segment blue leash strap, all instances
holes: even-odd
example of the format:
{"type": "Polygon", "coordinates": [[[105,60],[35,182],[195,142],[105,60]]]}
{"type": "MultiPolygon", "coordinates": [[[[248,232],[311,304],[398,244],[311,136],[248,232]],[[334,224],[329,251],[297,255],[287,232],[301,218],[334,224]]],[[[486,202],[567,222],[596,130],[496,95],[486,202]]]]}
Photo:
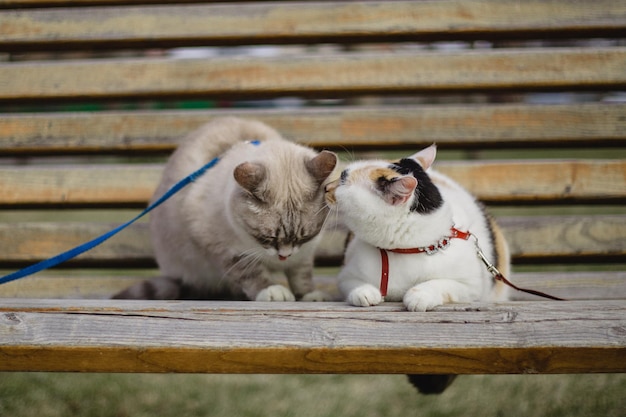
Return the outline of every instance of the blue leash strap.
{"type": "Polygon", "coordinates": [[[0,278],[0,285],[6,283],[10,282],[58,265],[79,255],[99,245],[132,224],[145,215],[163,203],[190,183],[194,181],[219,162],[220,158],[216,157],[201,168],[184,178],[173,186],[161,197],[145,209],[133,219],[94,239],[53,257],[27,267],[0,278]]]}

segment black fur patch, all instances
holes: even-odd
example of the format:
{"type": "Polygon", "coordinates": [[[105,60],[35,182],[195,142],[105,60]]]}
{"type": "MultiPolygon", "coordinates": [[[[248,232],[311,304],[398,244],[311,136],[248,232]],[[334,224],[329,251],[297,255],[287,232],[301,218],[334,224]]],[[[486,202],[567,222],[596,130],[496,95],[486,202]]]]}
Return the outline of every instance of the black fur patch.
{"type": "Polygon", "coordinates": [[[440,394],[453,382],[457,375],[431,375],[427,374],[423,375],[410,375],[408,377],[410,382],[423,394],[440,394]]]}
{"type": "Polygon", "coordinates": [[[389,167],[402,175],[412,175],[417,179],[418,183],[415,192],[416,197],[410,210],[421,214],[427,214],[436,210],[442,206],[443,200],[439,190],[421,166],[414,159],[405,158],[389,167]]]}
{"type": "Polygon", "coordinates": [[[340,175],[340,184],[345,184],[346,180],[348,176],[348,170],[346,169],[347,170],[343,170],[340,175]]]}

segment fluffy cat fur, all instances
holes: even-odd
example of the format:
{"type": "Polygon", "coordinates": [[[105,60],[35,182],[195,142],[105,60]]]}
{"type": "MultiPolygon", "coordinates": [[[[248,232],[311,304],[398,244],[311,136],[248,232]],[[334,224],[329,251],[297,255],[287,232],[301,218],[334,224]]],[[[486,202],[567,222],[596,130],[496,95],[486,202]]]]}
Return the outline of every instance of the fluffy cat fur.
{"type": "MultiPolygon", "coordinates": [[[[395,162],[379,161],[359,161],[349,164],[339,179],[326,186],[328,203],[337,210],[340,218],[354,235],[347,247],[344,265],[338,276],[340,290],[350,304],[357,306],[373,306],[385,301],[402,301],[409,311],[424,312],[446,303],[478,301],[495,301],[508,299],[505,285],[494,281],[490,273],[477,256],[473,240],[451,239],[448,247],[430,255],[425,253],[407,254],[389,252],[389,278],[387,295],[383,298],[380,290],[381,274],[381,255],[379,249],[401,249],[427,247],[450,235],[453,226],[462,231],[469,231],[477,238],[485,255],[505,275],[509,274],[509,251],[500,230],[472,195],[451,179],[431,169],[437,148],[433,145],[407,158],[395,162]]],[[[443,391],[455,377],[451,375],[411,375],[410,379],[423,393],[435,393],[443,391]]]]}
{"type": "Polygon", "coordinates": [[[164,194],[175,183],[214,158],[221,157],[216,165],[152,213],[150,220],[150,229],[157,262],[163,276],[138,284],[118,294],[114,298],[199,299],[234,299],[267,301],[274,300],[326,300],[325,294],[314,289],[312,281],[313,256],[319,233],[328,214],[324,199],[324,183],[336,164],[336,155],[327,151],[319,153],[283,139],[276,131],[261,122],[235,118],[219,118],[208,123],[185,138],[169,159],[153,200],[164,194]],[[276,271],[286,274],[289,287],[275,283],[273,275],[276,271]],[[257,146],[249,141],[261,141],[257,146]]]}

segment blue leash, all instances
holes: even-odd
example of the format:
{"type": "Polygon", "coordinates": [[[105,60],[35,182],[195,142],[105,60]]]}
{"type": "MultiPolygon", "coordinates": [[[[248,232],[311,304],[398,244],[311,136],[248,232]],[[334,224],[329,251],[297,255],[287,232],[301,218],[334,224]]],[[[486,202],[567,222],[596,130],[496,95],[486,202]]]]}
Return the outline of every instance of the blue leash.
{"type": "MultiPolygon", "coordinates": [[[[135,217],[131,220],[100,236],[92,240],[51,258],[29,266],[20,270],[0,278],[0,285],[6,283],[25,277],[60,264],[96,247],[135,222],[148,213],[163,203],[186,186],[194,181],[219,162],[220,158],[216,157],[201,168],[184,178],[169,189],[165,194],[135,217]]],[[[258,145],[260,141],[250,141],[251,144],[258,145]]]]}

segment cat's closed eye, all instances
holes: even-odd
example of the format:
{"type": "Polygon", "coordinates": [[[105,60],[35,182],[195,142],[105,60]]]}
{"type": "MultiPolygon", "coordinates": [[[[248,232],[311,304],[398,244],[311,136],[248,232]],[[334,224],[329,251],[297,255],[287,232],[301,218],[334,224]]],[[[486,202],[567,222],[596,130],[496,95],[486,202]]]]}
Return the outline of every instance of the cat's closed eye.
{"type": "Polygon", "coordinates": [[[260,244],[265,247],[276,247],[278,238],[275,236],[268,236],[258,235],[260,236],[255,236],[255,238],[259,243],[260,244]]]}

